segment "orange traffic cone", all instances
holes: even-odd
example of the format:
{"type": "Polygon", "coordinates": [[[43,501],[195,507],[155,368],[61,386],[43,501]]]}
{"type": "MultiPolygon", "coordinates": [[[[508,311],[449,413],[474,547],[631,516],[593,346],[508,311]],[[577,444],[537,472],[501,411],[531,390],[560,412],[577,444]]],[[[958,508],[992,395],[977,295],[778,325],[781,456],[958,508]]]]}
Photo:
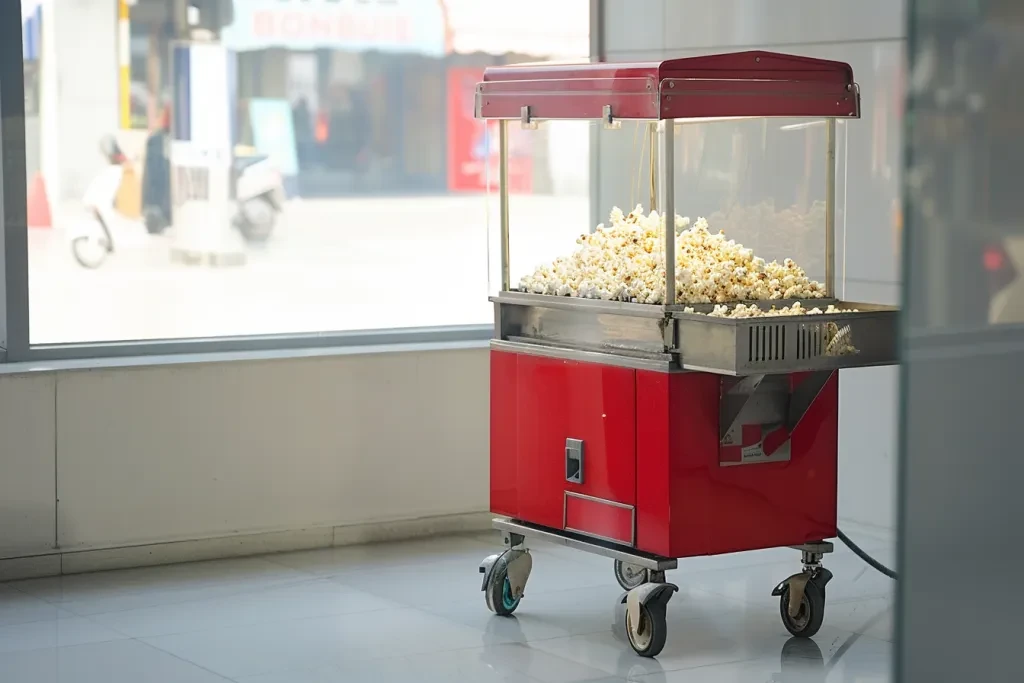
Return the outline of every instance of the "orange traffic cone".
{"type": "Polygon", "coordinates": [[[51,209],[44,180],[41,173],[37,172],[33,178],[27,196],[27,225],[32,228],[53,228],[51,209]]]}

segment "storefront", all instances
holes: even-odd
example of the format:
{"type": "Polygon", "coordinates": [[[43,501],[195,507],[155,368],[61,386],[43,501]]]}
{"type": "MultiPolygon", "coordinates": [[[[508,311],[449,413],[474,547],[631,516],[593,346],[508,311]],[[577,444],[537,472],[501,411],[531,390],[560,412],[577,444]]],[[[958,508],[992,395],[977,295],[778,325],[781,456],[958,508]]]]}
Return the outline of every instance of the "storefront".
{"type": "MultiPolygon", "coordinates": [[[[424,192],[442,191],[445,185],[444,126],[445,21],[440,2],[429,0],[377,0],[369,3],[350,0],[253,0],[235,5],[234,22],[221,31],[221,41],[239,54],[239,91],[244,105],[255,100],[277,100],[290,108],[296,149],[298,186],[303,196],[424,192]]],[[[243,114],[242,142],[253,143],[259,120],[243,114]]]]}
{"type": "MultiPolygon", "coordinates": [[[[472,118],[472,89],[465,89],[489,64],[555,58],[586,58],[588,51],[588,0],[565,0],[550,8],[539,0],[522,2],[500,22],[493,21],[495,3],[470,0],[249,0],[223,5],[215,13],[230,20],[214,30],[221,42],[238,54],[239,144],[278,150],[293,148],[280,162],[293,187],[306,197],[483,190],[487,134],[472,118]],[[549,19],[539,25],[529,16],[543,10],[549,19]],[[287,137],[279,129],[282,117],[292,122],[287,137]],[[252,113],[275,110],[273,117],[252,113]]],[[[137,0],[130,10],[131,127],[146,130],[159,121],[159,108],[169,101],[167,56],[171,42],[183,32],[176,0],[137,0]]],[[[522,185],[543,188],[547,183],[536,168],[522,185]]]]}

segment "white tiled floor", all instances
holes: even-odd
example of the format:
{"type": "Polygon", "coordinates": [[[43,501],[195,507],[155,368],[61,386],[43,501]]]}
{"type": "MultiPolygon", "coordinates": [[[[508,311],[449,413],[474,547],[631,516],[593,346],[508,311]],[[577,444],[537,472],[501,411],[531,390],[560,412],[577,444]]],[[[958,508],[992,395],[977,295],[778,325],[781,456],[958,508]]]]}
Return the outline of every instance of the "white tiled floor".
{"type": "MultiPolygon", "coordinates": [[[[527,594],[514,618],[493,617],[485,608],[477,571],[480,560],[501,545],[496,535],[483,534],[17,582],[0,586],[0,682],[9,683],[336,683],[372,680],[376,683],[488,682],[555,683],[574,681],[817,683],[832,681],[880,682],[889,680],[893,585],[841,548],[825,562],[836,575],[829,588],[825,625],[812,642],[791,640],[779,621],[777,600],[768,595],[775,584],[798,569],[798,553],[784,549],[684,561],[668,578],[681,588],[669,605],[669,641],[658,660],[637,659],[623,638],[621,607],[609,560],[561,548],[538,545],[527,594]]],[[[889,550],[866,544],[883,562],[892,562],[889,550]]]]}

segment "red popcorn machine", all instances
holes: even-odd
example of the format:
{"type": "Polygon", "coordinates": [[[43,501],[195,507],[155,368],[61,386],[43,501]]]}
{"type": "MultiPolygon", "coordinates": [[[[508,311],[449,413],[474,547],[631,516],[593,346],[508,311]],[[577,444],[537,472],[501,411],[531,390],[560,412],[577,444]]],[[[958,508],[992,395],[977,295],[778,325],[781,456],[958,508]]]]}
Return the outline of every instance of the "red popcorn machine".
{"type": "Polygon", "coordinates": [[[625,630],[636,653],[655,657],[666,643],[666,604],[677,589],[664,578],[680,558],[785,546],[801,550],[803,569],[774,587],[784,625],[795,636],[810,637],[821,627],[830,573],[821,563],[837,533],[838,369],[896,363],[896,308],[845,301],[846,127],[861,115],[859,90],[848,64],[754,51],[643,63],[540,64],[488,68],[476,91],[476,115],[497,138],[497,198],[489,224],[495,332],[490,349],[490,508],[507,547],[480,566],[487,607],[500,616],[517,610],[532,569],[529,541],[545,540],[610,557],[625,595],[625,630]],[[534,180],[530,194],[509,193],[509,162],[530,155],[534,180]],[[610,220],[593,230],[592,214],[611,210],[610,220]],[[598,177],[580,177],[579,167],[599,168],[598,177]]]}

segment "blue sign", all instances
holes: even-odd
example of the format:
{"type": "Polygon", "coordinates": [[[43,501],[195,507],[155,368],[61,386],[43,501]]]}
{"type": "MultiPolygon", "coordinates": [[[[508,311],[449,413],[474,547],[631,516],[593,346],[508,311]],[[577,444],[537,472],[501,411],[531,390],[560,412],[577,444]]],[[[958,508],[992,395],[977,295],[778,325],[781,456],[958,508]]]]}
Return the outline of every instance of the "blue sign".
{"type": "Polygon", "coordinates": [[[298,174],[298,161],[291,106],[286,99],[253,98],[249,103],[249,116],[252,129],[254,146],[262,154],[267,155],[284,176],[293,176],[298,174]]]}

